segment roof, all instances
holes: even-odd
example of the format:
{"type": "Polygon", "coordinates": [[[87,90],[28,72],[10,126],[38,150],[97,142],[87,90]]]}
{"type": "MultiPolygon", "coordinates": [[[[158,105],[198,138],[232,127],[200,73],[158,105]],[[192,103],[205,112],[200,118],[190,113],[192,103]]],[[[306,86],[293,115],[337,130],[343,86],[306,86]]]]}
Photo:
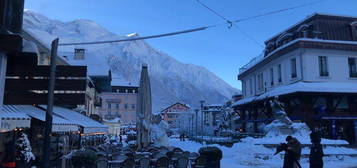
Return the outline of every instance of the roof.
{"type": "Polygon", "coordinates": [[[137,92],[138,94],[138,88],[140,87],[136,86],[111,86],[112,88],[112,92],[117,92],[118,89],[119,93],[133,93],[132,90],[134,90],[136,94],[137,92]],[[129,92],[126,92],[127,91],[129,92]]]}
{"type": "MultiPolygon", "coordinates": [[[[45,121],[46,115],[46,111],[42,110],[44,109],[37,108],[31,105],[3,105],[10,108],[15,108],[21,112],[29,116],[37,119],[43,121],[45,121]]],[[[53,115],[53,124],[70,125],[76,125],[76,122],[71,122],[67,120],[56,115],[53,115]]]]}
{"type": "MultiPolygon", "coordinates": [[[[53,109],[53,113],[70,121],[70,122],[74,122],[78,125],[82,127],[83,127],[83,133],[105,132],[107,132],[108,128],[108,126],[102,124],[90,118],[75,111],[69,109],[56,106],[54,106],[53,109]]],[[[46,109],[48,107],[45,105],[41,105],[42,108],[46,109]]]]}
{"type": "Polygon", "coordinates": [[[256,101],[262,100],[267,98],[281,95],[285,95],[293,93],[301,92],[324,93],[353,93],[357,94],[357,84],[354,82],[306,82],[303,81],[283,86],[281,86],[270,91],[264,93],[258,96],[255,96],[242,99],[233,104],[233,107],[245,104],[256,101]]]}
{"type": "MultiPolygon", "coordinates": [[[[36,38],[30,33],[27,30],[23,29],[22,33],[21,33],[24,38],[35,43],[37,45],[38,49],[48,54],[49,56],[51,52],[49,48],[36,38]]],[[[57,56],[57,64],[64,65],[69,65],[69,62],[68,64],[67,60],[60,56],[57,56]]]]}
{"type": "MultiPolygon", "coordinates": [[[[315,13],[311,15],[308,15],[307,17],[300,21],[295,24],[292,25],[280,32],[276,34],[264,42],[267,43],[272,40],[278,37],[282,34],[289,31],[290,30],[294,29],[300,25],[301,25],[310,21],[311,20],[313,20],[318,17],[322,18],[323,17],[334,18],[338,18],[342,19],[343,18],[351,20],[357,20],[357,18],[356,16],[338,15],[334,14],[320,13],[315,13]]],[[[320,24],[322,23],[317,23],[320,24]]]]}
{"type": "Polygon", "coordinates": [[[190,106],[187,105],[179,102],[177,102],[173,104],[166,108],[160,111],[162,112],[178,104],[186,107],[189,109],[190,109],[190,106]]]}
{"type": "Polygon", "coordinates": [[[27,115],[24,113],[23,113],[17,108],[13,106],[10,106],[4,105],[2,109],[2,111],[0,111],[0,118],[3,119],[15,119],[30,120],[31,118],[27,115]]]}

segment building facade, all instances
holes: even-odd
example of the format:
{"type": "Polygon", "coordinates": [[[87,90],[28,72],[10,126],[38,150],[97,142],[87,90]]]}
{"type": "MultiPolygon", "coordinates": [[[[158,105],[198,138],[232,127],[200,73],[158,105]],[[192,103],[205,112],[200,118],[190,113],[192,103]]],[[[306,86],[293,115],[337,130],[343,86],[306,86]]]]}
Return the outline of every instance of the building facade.
{"type": "Polygon", "coordinates": [[[103,92],[99,94],[100,97],[102,101],[101,106],[96,110],[98,110],[98,114],[104,119],[109,119],[120,118],[121,124],[124,125],[131,124],[135,124],[136,122],[136,107],[137,103],[138,87],[134,86],[112,86],[112,88],[110,92],[103,92]]]}
{"type": "Polygon", "coordinates": [[[223,118],[223,104],[210,104],[212,105],[207,105],[203,107],[202,113],[203,115],[204,131],[204,135],[208,135],[213,136],[211,135],[217,136],[220,124],[224,119],[223,118]]]}
{"type": "Polygon", "coordinates": [[[356,142],[357,138],[357,57],[357,18],[353,17],[325,15],[323,14],[314,14],[277,35],[266,41],[266,47],[263,54],[255,58],[241,69],[238,75],[238,79],[242,81],[242,87],[243,99],[238,101],[234,105],[235,109],[240,112],[240,116],[243,123],[242,129],[245,131],[260,132],[259,125],[269,122],[272,118],[272,111],[267,107],[265,101],[273,97],[279,96],[279,100],[284,103],[288,115],[294,120],[299,120],[307,123],[311,129],[320,130],[326,138],[339,138],[348,140],[350,142],[356,142]]]}
{"type": "Polygon", "coordinates": [[[168,124],[170,129],[176,129],[183,125],[184,123],[185,122],[180,120],[186,120],[183,118],[188,118],[192,116],[193,116],[190,106],[187,105],[182,103],[176,102],[178,103],[173,104],[166,108],[161,111],[163,118],[168,124]]]}

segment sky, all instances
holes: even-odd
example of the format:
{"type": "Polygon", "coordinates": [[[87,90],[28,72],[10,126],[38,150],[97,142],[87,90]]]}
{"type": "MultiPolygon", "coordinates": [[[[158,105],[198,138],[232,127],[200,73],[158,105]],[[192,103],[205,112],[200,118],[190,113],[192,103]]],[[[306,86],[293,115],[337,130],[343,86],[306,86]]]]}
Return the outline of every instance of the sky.
{"type": "MultiPolygon", "coordinates": [[[[241,84],[237,79],[239,68],[246,64],[253,58],[259,55],[263,50],[264,41],[314,13],[323,13],[341,15],[357,16],[357,0],[324,0],[314,5],[291,10],[246,21],[237,23],[238,29],[236,26],[229,28],[225,25],[216,27],[203,31],[162,38],[146,40],[153,47],[168,54],[179,61],[185,63],[199,65],[204,67],[218,76],[236,88],[241,89],[241,84]]],[[[96,22],[110,31],[120,35],[124,35],[132,33],[139,33],[140,36],[152,35],[177,31],[222,23],[223,20],[202,6],[194,0],[60,0],[25,0],[25,8],[35,11],[52,19],[57,19],[63,21],[71,21],[77,19],[88,19],[96,22]]],[[[312,2],[314,0],[199,0],[208,6],[230,20],[234,20],[285,8],[312,2]]]]}

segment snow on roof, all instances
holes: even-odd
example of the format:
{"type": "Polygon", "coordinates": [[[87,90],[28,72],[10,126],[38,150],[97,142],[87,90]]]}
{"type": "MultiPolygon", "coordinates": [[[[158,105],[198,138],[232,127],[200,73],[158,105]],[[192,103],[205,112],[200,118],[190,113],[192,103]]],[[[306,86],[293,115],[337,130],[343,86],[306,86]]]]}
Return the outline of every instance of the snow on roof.
{"type": "Polygon", "coordinates": [[[117,117],[115,118],[110,120],[104,119],[102,120],[106,122],[117,123],[121,121],[121,119],[117,117]]]}
{"type": "Polygon", "coordinates": [[[262,94],[258,96],[255,96],[242,99],[233,104],[233,106],[236,106],[248,103],[253,101],[262,100],[271,97],[288,94],[298,92],[306,92],[327,93],[357,93],[357,84],[354,82],[298,82],[296,83],[287,85],[279,87],[267,92],[262,94]]]}
{"type": "MultiPolygon", "coordinates": [[[[46,112],[43,110],[35,107],[31,105],[4,105],[6,106],[17,109],[21,112],[28,115],[29,116],[38,119],[38,120],[45,121],[46,116],[46,112]]],[[[53,124],[70,125],[76,125],[76,122],[71,122],[67,120],[56,115],[53,115],[53,124]]]]}
{"type": "Polygon", "coordinates": [[[4,105],[0,111],[0,119],[21,119],[30,120],[30,117],[24,113],[23,113],[17,108],[13,106],[5,105],[4,105]]]}
{"type": "Polygon", "coordinates": [[[296,26],[301,24],[307,20],[317,15],[324,15],[333,16],[342,17],[357,18],[356,16],[342,15],[333,14],[329,13],[314,13],[310,15],[309,15],[303,19],[296,23],[292,25],[280,32],[276,34],[267,40],[266,39],[265,43],[275,38],[281,34],[295,27],[296,26]]]}
{"type": "Polygon", "coordinates": [[[210,104],[206,106],[208,107],[212,107],[219,106],[223,106],[223,104],[210,104]]]}
{"type": "MultiPolygon", "coordinates": [[[[72,122],[74,122],[83,127],[84,127],[83,132],[84,133],[104,132],[106,132],[108,131],[108,126],[102,124],[86,116],[74,111],[69,109],[56,106],[54,106],[53,109],[53,113],[66,119],[72,122]]],[[[46,105],[41,105],[41,108],[42,106],[45,110],[47,108],[46,105]]]]}

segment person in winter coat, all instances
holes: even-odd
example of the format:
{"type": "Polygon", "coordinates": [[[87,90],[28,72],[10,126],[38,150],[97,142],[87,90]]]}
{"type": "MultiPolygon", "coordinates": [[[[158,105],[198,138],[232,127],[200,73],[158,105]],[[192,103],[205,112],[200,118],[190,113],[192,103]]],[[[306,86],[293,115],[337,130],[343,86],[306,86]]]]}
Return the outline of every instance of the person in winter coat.
{"type": "Polygon", "coordinates": [[[284,163],[283,168],[301,168],[299,162],[301,155],[301,143],[295,138],[291,136],[287,136],[286,139],[287,143],[284,158],[284,163]]]}
{"type": "Polygon", "coordinates": [[[311,168],[323,168],[323,157],[324,155],[322,146],[320,142],[321,142],[321,139],[319,134],[317,133],[312,133],[311,132],[310,137],[312,144],[310,151],[309,159],[310,167],[311,168]]]}

